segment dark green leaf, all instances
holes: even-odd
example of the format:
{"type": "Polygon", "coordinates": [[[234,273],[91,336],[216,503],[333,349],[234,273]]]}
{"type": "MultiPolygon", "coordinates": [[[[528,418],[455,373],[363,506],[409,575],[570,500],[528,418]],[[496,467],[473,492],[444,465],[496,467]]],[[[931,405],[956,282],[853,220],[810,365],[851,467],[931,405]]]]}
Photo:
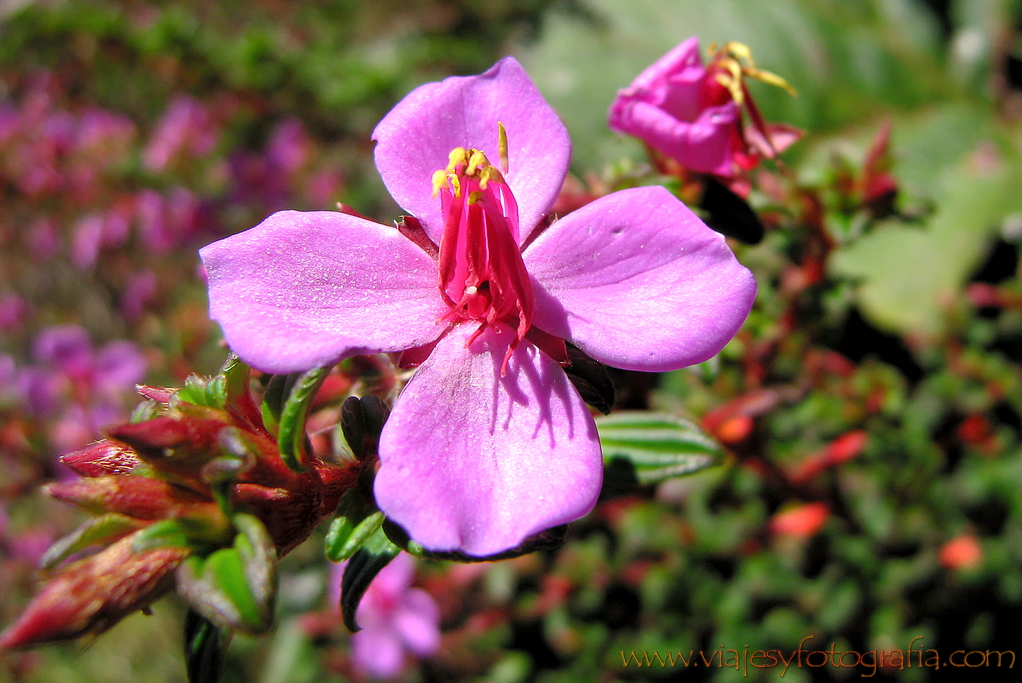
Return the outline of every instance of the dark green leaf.
{"type": "Polygon", "coordinates": [[[764,227],[758,216],[745,200],[732,191],[718,179],[707,176],[704,182],[704,188],[699,206],[707,213],[706,220],[707,224],[716,231],[747,244],[757,244],[764,238],[764,227]]]}
{"type": "Polygon", "coordinates": [[[195,611],[190,609],[185,616],[184,629],[184,643],[187,677],[188,683],[218,683],[222,675],[226,648],[230,638],[229,633],[220,629],[210,621],[195,611]]]}
{"type": "Polygon", "coordinates": [[[575,347],[570,344],[566,346],[571,364],[565,368],[565,372],[585,402],[603,413],[607,414],[612,410],[616,396],[615,387],[605,366],[594,360],[575,347]]]}
{"type": "Polygon", "coordinates": [[[378,528],[351,557],[344,570],[341,589],[341,607],[345,625],[352,633],[360,630],[355,620],[355,614],[362,597],[375,577],[401,550],[391,542],[381,528],[378,528]]]}
{"type": "Polygon", "coordinates": [[[361,398],[352,396],[346,399],[342,406],[341,423],[342,432],[350,450],[357,459],[361,460],[376,454],[379,435],[389,414],[389,410],[384,402],[375,396],[368,396],[361,398]]]}

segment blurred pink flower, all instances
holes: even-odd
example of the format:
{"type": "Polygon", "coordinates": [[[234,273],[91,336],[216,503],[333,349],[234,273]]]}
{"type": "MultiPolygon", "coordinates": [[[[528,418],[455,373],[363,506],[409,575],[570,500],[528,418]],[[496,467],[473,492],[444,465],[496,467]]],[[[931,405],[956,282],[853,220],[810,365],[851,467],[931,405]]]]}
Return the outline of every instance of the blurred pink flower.
{"type": "Polygon", "coordinates": [[[210,152],[216,144],[219,136],[208,110],[204,104],[187,95],[178,95],[171,103],[156,127],[148,144],[143,151],[143,159],[146,166],[153,171],[162,171],[180,155],[200,157],[210,152]]]}
{"type": "MultiPolygon", "coordinates": [[[[404,669],[408,654],[422,659],[431,656],[438,650],[440,642],[440,611],[436,602],[426,591],[410,587],[413,578],[415,563],[410,555],[401,553],[374,578],[357,608],[356,620],[361,630],[351,636],[354,664],[357,670],[375,677],[385,679],[394,678],[404,669]]],[[[335,584],[339,585],[343,565],[338,565],[335,584]]]]}
{"type": "Polygon", "coordinates": [[[628,88],[620,91],[610,109],[609,125],[614,130],[640,138],[653,149],[692,171],[730,177],[755,166],[761,157],[772,158],[799,138],[802,132],[788,126],[765,123],[746,86],[745,77],[752,77],[791,90],[787,83],[775,75],[756,69],[745,46],[730,42],[714,54],[708,66],[704,66],[699,52],[698,39],[692,36],[642,72],[628,88]],[[749,115],[751,126],[743,123],[743,110],[749,115]]]}
{"type": "Polygon", "coordinates": [[[95,350],[87,332],[79,326],[65,325],[45,329],[35,338],[33,346],[34,364],[18,372],[17,382],[25,407],[38,418],[57,420],[48,433],[55,451],[62,452],[79,448],[96,435],[99,429],[123,417],[123,399],[145,375],[147,362],[135,344],[128,341],[114,341],[95,350]]]}

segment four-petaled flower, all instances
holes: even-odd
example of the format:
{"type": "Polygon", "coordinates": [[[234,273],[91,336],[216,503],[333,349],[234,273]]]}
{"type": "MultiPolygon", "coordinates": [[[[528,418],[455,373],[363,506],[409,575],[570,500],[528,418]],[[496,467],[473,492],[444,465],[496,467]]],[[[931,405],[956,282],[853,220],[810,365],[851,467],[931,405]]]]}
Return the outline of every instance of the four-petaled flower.
{"type": "Polygon", "coordinates": [[[518,546],[527,536],[583,516],[594,506],[603,479],[600,443],[591,413],[562,369],[565,339],[601,363],[630,370],[665,371],[704,361],[717,353],[743,324],[757,287],[751,273],[738,263],[724,241],[663,187],[634,188],[606,196],[540,229],[567,173],[571,143],[563,125],[516,60],[506,57],[484,74],[422,85],[398,104],[375,128],[375,162],[390,193],[422,226],[416,241],[398,230],[340,212],[279,212],[250,230],[205,247],[201,253],[209,274],[211,316],[222,325],[228,345],[243,359],[262,371],[282,373],[306,370],[357,354],[410,351],[422,363],[396,402],[381,435],[374,491],[378,506],[425,548],[486,556],[518,546]]]}
{"type": "Polygon", "coordinates": [[[761,157],[772,158],[796,141],[802,132],[784,124],[766,124],[745,83],[747,76],[793,91],[782,78],[754,67],[748,47],[737,43],[728,43],[714,54],[708,67],[703,65],[696,37],[690,37],[642,72],[628,88],[620,91],[610,109],[609,124],[612,129],[640,138],[654,150],[692,171],[711,174],[728,178],[755,167],[761,157]],[[743,108],[748,114],[752,125],[744,125],[742,118],[743,108]]]}

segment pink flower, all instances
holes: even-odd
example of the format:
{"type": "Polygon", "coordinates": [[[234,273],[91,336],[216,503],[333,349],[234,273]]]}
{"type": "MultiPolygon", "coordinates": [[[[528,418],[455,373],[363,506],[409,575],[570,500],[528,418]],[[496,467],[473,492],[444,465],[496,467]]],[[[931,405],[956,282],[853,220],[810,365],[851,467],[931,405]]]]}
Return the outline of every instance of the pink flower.
{"type": "MultiPolygon", "coordinates": [[[[378,678],[394,678],[403,670],[407,654],[422,658],[432,656],[440,646],[440,611],[436,602],[425,590],[410,588],[416,564],[411,556],[401,553],[374,578],[363,596],[356,611],[356,621],[361,630],[351,636],[354,665],[360,671],[378,678]]],[[[338,586],[343,565],[339,565],[335,577],[338,586]]]]}
{"type": "Polygon", "coordinates": [[[628,88],[620,91],[610,110],[609,125],[614,130],[640,138],[655,150],[692,171],[730,177],[755,166],[761,156],[771,158],[797,140],[802,132],[787,126],[764,123],[742,77],[752,77],[792,90],[782,78],[754,68],[746,46],[730,42],[715,54],[708,68],[702,64],[697,37],[691,37],[642,72],[628,88]],[[743,125],[742,108],[748,112],[752,126],[743,125]]]}
{"type": "Polygon", "coordinates": [[[562,340],[568,340],[601,363],[632,370],[666,371],[701,362],[716,354],[741,326],[755,297],[756,283],[719,236],[662,187],[637,188],[607,195],[546,226],[545,217],[569,168],[570,142],[566,130],[517,61],[506,57],[484,74],[427,84],[413,91],[382,120],[374,133],[376,164],[390,193],[412,218],[401,231],[340,212],[279,212],[252,229],[205,247],[201,252],[209,274],[211,310],[235,353],[260,370],[281,373],[305,370],[358,354],[402,351],[422,364],[398,398],[381,435],[375,494],[380,509],[426,548],[485,556],[516,547],[528,536],[585,515],[596,502],[602,479],[601,445],[590,412],[558,363],[567,361],[562,340]]]}

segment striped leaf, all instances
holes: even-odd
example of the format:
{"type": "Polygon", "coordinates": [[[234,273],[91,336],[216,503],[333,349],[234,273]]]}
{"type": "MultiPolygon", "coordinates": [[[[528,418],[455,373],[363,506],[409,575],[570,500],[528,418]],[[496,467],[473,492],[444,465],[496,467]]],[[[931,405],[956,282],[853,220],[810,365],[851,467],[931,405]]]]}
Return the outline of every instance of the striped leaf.
{"type": "Polygon", "coordinates": [[[649,484],[659,482],[669,478],[693,474],[718,463],[722,454],[720,445],[690,421],[670,414],[646,412],[620,412],[596,419],[603,449],[603,455],[608,479],[614,479],[611,484],[620,484],[632,477],[634,484],[649,484]]]}

